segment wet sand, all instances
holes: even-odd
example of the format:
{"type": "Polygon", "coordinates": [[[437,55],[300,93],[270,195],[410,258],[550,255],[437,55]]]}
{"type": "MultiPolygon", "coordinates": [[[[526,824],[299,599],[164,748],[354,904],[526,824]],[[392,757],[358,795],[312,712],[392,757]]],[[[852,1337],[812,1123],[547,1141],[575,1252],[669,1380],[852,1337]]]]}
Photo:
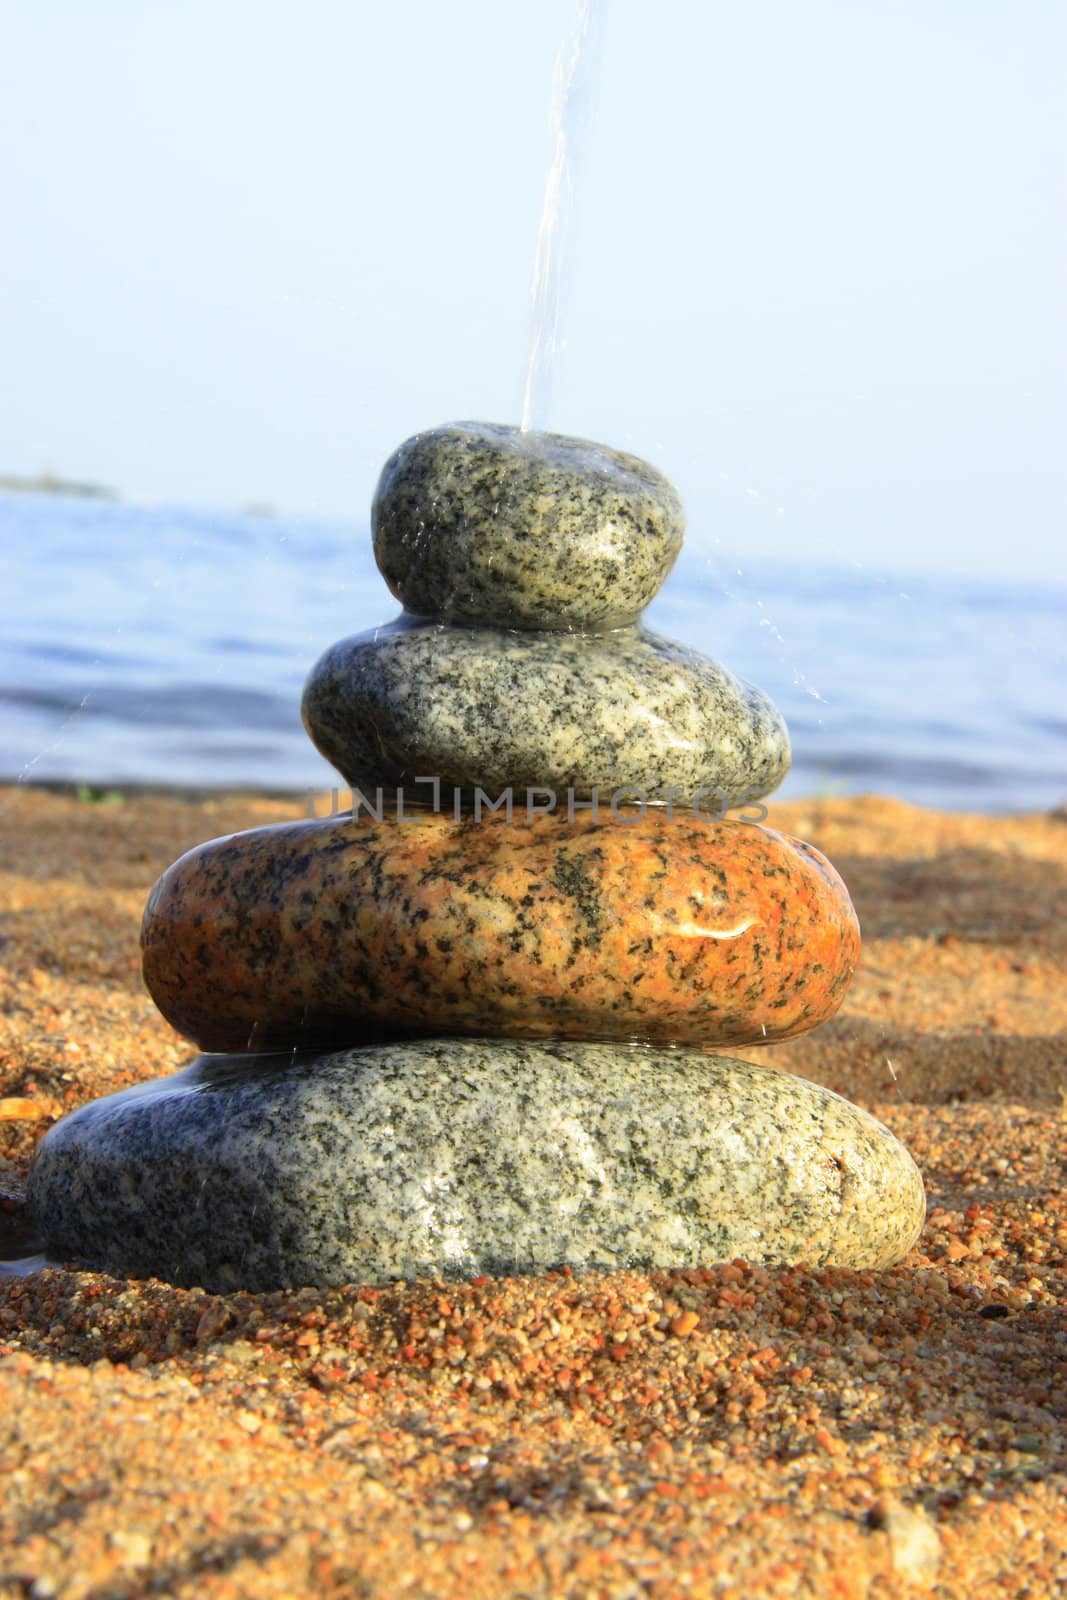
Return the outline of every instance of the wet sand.
{"type": "MultiPolygon", "coordinates": [[[[769,821],[826,851],[851,887],[865,935],[862,965],[841,1012],[812,1036],[735,1053],[787,1068],[844,1092],[887,1122],[910,1147],[927,1179],[930,1219],[918,1247],[898,1269],[875,1273],[720,1265],[703,1271],[217,1296],[58,1268],[0,1280],[0,1597],[253,1596],[740,1596],[1055,1595],[1067,1584],[1067,982],[1067,819],[950,816],[874,798],[774,805],[769,821]]],[[[34,790],[0,790],[0,1254],[34,1247],[19,1196],[34,1144],[53,1119],[89,1098],[179,1068],[193,1053],[156,1012],[140,984],[137,930],[151,881],[181,850],[214,835],[302,814],[298,803],[247,797],[190,801],[147,796],[101,805],[34,790]]]]}

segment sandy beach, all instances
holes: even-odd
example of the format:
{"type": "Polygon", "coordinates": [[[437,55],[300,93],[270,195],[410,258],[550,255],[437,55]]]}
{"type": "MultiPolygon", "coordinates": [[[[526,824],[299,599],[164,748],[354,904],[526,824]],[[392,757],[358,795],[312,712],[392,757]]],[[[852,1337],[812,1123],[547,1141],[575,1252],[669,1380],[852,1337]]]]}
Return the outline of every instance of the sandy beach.
{"type": "MultiPolygon", "coordinates": [[[[241,1596],[688,1597],[1046,1596],[1067,1587],[1067,817],[947,815],[876,797],[772,804],[769,822],[825,851],[848,882],[865,935],[861,967],[840,1013],[815,1033],[774,1047],[734,1052],[832,1086],[882,1118],[911,1149],[928,1185],[928,1222],[918,1247],[897,1269],[876,1273],[722,1264],[697,1271],[386,1286],[225,1297],[57,1267],[0,1279],[0,1600],[113,1600],[151,1594],[231,1600],[241,1596]]],[[[55,1119],[89,1099],[178,1069],[195,1053],[157,1014],[140,981],[138,927],[151,882],[182,850],[213,836],[306,814],[297,800],[132,796],[93,803],[40,789],[0,789],[0,1257],[36,1248],[21,1196],[34,1145],[55,1119]]]]}

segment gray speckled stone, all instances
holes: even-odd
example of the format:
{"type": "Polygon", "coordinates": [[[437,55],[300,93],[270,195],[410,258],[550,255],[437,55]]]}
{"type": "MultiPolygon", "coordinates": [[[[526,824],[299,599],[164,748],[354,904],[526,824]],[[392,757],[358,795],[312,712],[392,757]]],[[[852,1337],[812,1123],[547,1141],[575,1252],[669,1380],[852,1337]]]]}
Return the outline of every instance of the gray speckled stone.
{"type": "Polygon", "coordinates": [[[316,746],[354,788],[396,787],[424,774],[464,789],[544,786],[586,797],[595,786],[605,795],[626,785],[652,792],[669,785],[691,795],[702,787],[718,789],[732,806],[769,793],[783,780],[791,761],[788,734],[779,712],[763,693],[696,651],[637,627],[597,635],[520,633],[497,629],[468,629],[405,619],[333,645],[311,671],[304,693],[303,722],[316,746]]]}
{"type": "Polygon", "coordinates": [[[831,1091],[772,1069],[692,1051],[588,1044],[433,1040],[368,1047],[319,1057],[202,1057],[176,1076],[90,1104],[61,1121],[44,1138],[30,1176],[29,1201],[53,1254],[121,1275],[153,1275],[218,1291],[417,1277],[533,1273],[565,1263],[577,1269],[681,1267],[734,1258],[879,1268],[896,1262],[916,1241],[924,1216],[923,1184],[909,1154],[884,1126],[831,1091]]]}
{"type": "Polygon", "coordinates": [[[631,623],[660,588],[681,548],[685,518],[677,492],[663,475],[641,459],[585,440],[491,424],[459,423],[418,434],[401,445],[384,467],[371,511],[375,556],[389,587],[411,613],[523,628],[605,628],[631,623]]]}

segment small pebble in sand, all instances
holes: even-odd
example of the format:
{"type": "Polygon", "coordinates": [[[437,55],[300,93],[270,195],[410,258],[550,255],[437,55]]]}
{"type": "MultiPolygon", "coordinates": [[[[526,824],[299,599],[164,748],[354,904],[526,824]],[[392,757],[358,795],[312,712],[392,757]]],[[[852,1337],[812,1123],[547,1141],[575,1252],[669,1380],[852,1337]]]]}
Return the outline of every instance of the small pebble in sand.
{"type": "Polygon", "coordinates": [[[0,1121],[33,1121],[43,1119],[47,1114],[46,1108],[33,1100],[21,1097],[7,1097],[0,1100],[0,1121]]]}

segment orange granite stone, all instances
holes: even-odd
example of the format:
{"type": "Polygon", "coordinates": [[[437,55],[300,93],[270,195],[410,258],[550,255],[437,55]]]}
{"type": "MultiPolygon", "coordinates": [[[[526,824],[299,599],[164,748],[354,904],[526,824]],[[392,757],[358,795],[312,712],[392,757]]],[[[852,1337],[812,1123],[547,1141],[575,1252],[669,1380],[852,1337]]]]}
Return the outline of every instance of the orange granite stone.
{"type": "Polygon", "coordinates": [[[150,894],[142,931],[144,978],[156,1004],[175,1027],[206,1051],[354,1043],[400,1032],[601,1040],[634,1039],[713,1046],[782,1040],[817,1026],[838,1008],[856,964],[860,942],[857,918],[842,880],[817,849],[759,825],[650,812],[630,822],[546,815],[509,822],[502,814],[456,820],[428,812],[405,822],[351,816],[267,827],[218,839],[188,852],[163,875],[150,894]]]}

